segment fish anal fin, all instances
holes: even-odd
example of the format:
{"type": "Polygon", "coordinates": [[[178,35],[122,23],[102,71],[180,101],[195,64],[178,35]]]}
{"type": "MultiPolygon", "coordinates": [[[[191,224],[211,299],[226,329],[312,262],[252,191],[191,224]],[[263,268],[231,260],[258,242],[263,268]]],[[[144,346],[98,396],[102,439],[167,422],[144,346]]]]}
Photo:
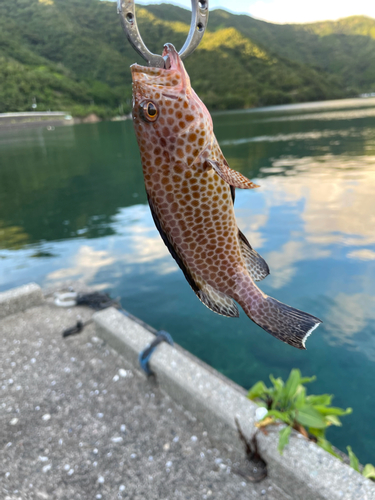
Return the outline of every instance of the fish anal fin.
{"type": "Polygon", "coordinates": [[[197,293],[197,295],[202,302],[206,306],[213,311],[221,315],[229,317],[239,317],[239,312],[237,307],[234,301],[227,295],[221,292],[216,290],[211,286],[209,284],[205,283],[197,293]]]}
{"type": "Polygon", "coordinates": [[[270,272],[269,268],[266,262],[251,246],[244,234],[238,229],[238,233],[241,251],[246,264],[247,269],[251,277],[255,281],[260,281],[264,279],[270,272]]]}
{"type": "Polygon", "coordinates": [[[231,169],[225,160],[221,162],[216,161],[208,159],[204,161],[209,168],[213,168],[216,173],[228,184],[236,188],[247,189],[251,189],[259,187],[240,173],[231,169]]]}

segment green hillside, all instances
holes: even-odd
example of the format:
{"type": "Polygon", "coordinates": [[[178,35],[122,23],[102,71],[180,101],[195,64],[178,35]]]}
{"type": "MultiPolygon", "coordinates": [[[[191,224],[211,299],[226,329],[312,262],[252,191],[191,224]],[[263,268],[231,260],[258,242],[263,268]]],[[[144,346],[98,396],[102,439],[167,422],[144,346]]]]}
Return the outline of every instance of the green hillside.
{"type": "MultiPolygon", "coordinates": [[[[185,63],[195,89],[210,109],[242,108],[264,105],[340,98],[375,90],[375,20],[364,17],[347,18],[339,21],[299,25],[274,25],[242,15],[234,15],[222,10],[210,12],[209,28],[199,48],[185,63]]],[[[136,61],[142,62],[130,46],[122,31],[114,3],[95,0],[1,0],[0,5],[0,112],[30,110],[34,97],[40,110],[64,109],[78,116],[94,112],[104,117],[117,114],[119,109],[130,110],[131,84],[129,65],[136,61]]],[[[145,41],[151,50],[160,53],[163,44],[168,41],[181,48],[189,29],[190,13],[186,10],[168,5],[153,5],[137,8],[137,14],[140,30],[145,41]]]]}

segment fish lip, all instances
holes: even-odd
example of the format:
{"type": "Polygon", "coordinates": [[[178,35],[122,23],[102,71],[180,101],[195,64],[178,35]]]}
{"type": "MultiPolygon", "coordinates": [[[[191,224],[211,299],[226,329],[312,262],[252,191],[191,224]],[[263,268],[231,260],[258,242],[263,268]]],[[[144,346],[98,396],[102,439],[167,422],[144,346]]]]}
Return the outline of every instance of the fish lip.
{"type": "Polygon", "coordinates": [[[156,86],[159,88],[168,88],[168,92],[190,95],[192,91],[189,77],[184,66],[179,54],[171,43],[166,43],[162,53],[162,58],[168,58],[168,69],[157,67],[143,66],[138,64],[134,64],[130,67],[132,76],[133,86],[133,93],[138,86],[156,86]],[[172,80],[173,76],[177,76],[176,81],[172,80]]]}
{"type": "Polygon", "coordinates": [[[175,70],[180,70],[180,66],[179,62],[180,60],[179,55],[172,43],[166,43],[163,48],[162,57],[169,57],[170,63],[170,67],[167,69],[158,67],[150,66],[143,66],[136,63],[130,66],[132,73],[142,73],[154,76],[156,72],[160,72],[161,75],[164,72],[169,72],[175,70]]]}
{"type": "Polygon", "coordinates": [[[169,43],[166,43],[163,48],[162,57],[169,57],[170,62],[170,66],[169,70],[173,70],[180,69],[180,62],[181,60],[179,55],[173,44],[169,43]]]}

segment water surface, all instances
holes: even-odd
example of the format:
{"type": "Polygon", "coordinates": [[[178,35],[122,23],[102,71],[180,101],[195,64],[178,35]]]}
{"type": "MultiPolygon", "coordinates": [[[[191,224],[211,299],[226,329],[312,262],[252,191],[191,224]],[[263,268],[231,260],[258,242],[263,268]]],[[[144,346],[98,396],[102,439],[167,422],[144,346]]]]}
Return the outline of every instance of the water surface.
{"type": "Polygon", "coordinates": [[[235,207],[239,226],[254,247],[268,262],[272,273],[259,285],[265,293],[321,318],[324,322],[307,341],[307,351],[299,351],[281,343],[261,330],[242,313],[239,319],[224,318],[209,311],[196,298],[156,231],[146,202],[138,150],[131,122],[69,126],[49,130],[45,128],[6,133],[0,136],[0,290],[33,281],[45,286],[79,278],[121,297],[123,307],[158,329],[167,329],[178,343],[246,388],[260,379],[267,380],[269,374],[286,377],[292,367],[299,367],[305,375],[318,375],[310,390],[335,394],[334,405],[354,408],[353,414],[343,418],[344,427],[329,429],[328,438],[343,451],[349,443],[363,462],[375,462],[374,399],[375,353],[375,100],[351,100],[299,106],[276,107],[248,112],[224,113],[214,116],[215,131],[230,166],[261,185],[261,189],[249,191],[237,190],[235,207]]]}

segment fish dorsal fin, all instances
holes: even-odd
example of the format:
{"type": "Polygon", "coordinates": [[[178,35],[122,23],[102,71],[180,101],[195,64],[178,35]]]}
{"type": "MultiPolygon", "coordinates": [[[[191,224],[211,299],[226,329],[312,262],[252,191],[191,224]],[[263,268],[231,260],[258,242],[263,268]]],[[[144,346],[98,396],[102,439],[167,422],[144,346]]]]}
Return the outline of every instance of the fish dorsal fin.
{"type": "Polygon", "coordinates": [[[267,264],[263,258],[253,249],[247,239],[242,232],[238,228],[238,233],[241,251],[245,261],[247,269],[251,277],[255,281],[261,281],[270,273],[269,268],[267,264]]]}
{"type": "Polygon", "coordinates": [[[206,161],[207,166],[214,169],[217,174],[227,183],[231,186],[236,188],[247,189],[251,189],[259,187],[240,173],[231,169],[224,158],[222,162],[220,162],[208,159],[206,161]]]}
{"type": "Polygon", "coordinates": [[[231,317],[239,317],[239,312],[237,307],[234,301],[227,295],[219,291],[218,291],[208,284],[204,282],[204,284],[197,294],[198,298],[202,301],[201,302],[213,311],[224,316],[231,317]]]}
{"type": "Polygon", "coordinates": [[[201,279],[199,285],[195,280],[163,229],[151,199],[147,193],[148,200],[152,215],[155,225],[158,230],[163,241],[167,247],[170,253],[180,268],[183,272],[186,279],[198,297],[208,308],[217,313],[225,316],[234,317],[238,317],[239,313],[237,307],[232,299],[223,293],[216,290],[201,279]]]}

